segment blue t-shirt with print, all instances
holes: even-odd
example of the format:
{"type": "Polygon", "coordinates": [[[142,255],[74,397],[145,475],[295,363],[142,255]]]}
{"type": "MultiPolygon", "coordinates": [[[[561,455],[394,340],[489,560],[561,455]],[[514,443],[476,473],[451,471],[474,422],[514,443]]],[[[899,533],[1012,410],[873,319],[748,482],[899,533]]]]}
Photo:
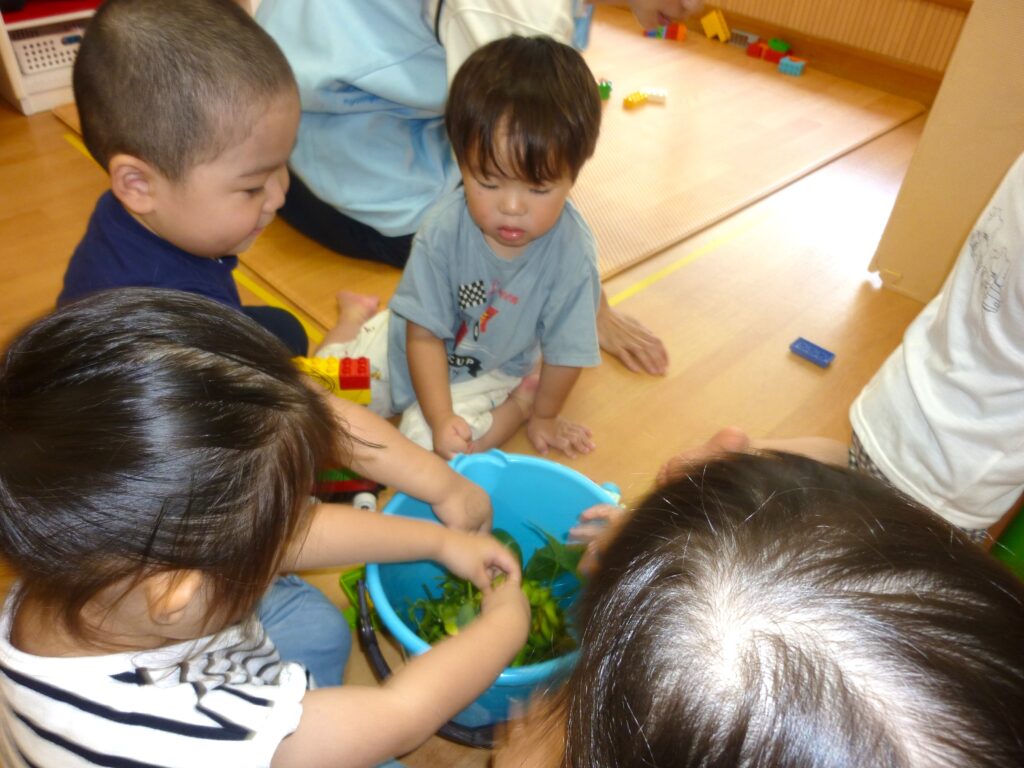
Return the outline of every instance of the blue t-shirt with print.
{"type": "Polygon", "coordinates": [[[406,320],[419,324],[446,343],[451,384],[497,370],[519,378],[528,374],[541,355],[547,364],[571,367],[592,367],[601,363],[595,320],[600,299],[595,240],[582,216],[569,201],[552,230],[523,248],[523,253],[513,260],[499,258],[487,244],[481,231],[470,216],[462,188],[448,194],[429,212],[413,243],[411,255],[390,306],[393,315],[388,346],[391,392],[396,411],[406,410],[415,400],[406,354],[406,320]]]}

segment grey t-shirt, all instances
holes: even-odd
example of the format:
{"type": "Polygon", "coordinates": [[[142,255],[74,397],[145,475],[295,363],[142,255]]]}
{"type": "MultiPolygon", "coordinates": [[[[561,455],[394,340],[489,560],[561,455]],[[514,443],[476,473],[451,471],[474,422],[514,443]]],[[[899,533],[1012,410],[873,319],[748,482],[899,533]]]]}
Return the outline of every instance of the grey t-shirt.
{"type": "Polygon", "coordinates": [[[600,289],[594,238],[582,216],[569,201],[551,231],[523,248],[523,254],[513,260],[502,259],[493,252],[469,214],[461,187],[448,195],[430,210],[413,242],[410,258],[390,306],[392,313],[388,348],[391,390],[395,411],[406,410],[415,400],[406,354],[406,320],[419,324],[446,343],[451,384],[497,370],[516,377],[526,376],[541,355],[548,364],[571,367],[591,367],[601,363],[596,326],[600,289]]]}

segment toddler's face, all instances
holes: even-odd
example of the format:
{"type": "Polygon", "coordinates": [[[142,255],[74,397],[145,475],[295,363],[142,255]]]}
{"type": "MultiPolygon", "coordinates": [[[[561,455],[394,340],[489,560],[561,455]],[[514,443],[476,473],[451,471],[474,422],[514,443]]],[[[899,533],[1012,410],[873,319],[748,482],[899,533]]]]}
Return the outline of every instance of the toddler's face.
{"type": "Polygon", "coordinates": [[[159,205],[145,223],[158,235],[193,255],[209,258],[217,258],[245,251],[272,220],[283,203],[288,184],[287,161],[294,144],[299,120],[299,106],[297,94],[286,92],[272,100],[265,111],[258,117],[247,136],[212,159],[194,166],[180,182],[161,181],[159,205]]]}
{"type": "MultiPolygon", "coordinates": [[[[527,180],[506,176],[495,171],[488,175],[466,165],[460,165],[469,214],[483,233],[485,240],[499,257],[512,260],[521,255],[525,246],[547,233],[557,222],[574,181],[566,174],[556,180],[539,185],[527,180]]],[[[500,154],[497,158],[502,167],[511,167],[500,154]]]]}

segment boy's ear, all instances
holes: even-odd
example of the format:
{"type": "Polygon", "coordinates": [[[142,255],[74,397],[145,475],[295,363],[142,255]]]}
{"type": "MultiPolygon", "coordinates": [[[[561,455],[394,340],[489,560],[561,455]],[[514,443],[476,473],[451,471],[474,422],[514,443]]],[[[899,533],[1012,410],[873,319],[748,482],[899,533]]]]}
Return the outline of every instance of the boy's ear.
{"type": "Polygon", "coordinates": [[[117,154],[112,157],[108,165],[108,170],[111,181],[111,188],[114,195],[130,212],[140,215],[149,214],[155,208],[155,194],[159,180],[159,174],[151,165],[134,156],[126,154],[117,154]]]}
{"type": "Polygon", "coordinates": [[[189,606],[198,596],[203,586],[203,576],[200,571],[190,569],[163,571],[148,577],[144,581],[143,586],[150,619],[155,623],[161,625],[173,624],[184,615],[189,606]]]}

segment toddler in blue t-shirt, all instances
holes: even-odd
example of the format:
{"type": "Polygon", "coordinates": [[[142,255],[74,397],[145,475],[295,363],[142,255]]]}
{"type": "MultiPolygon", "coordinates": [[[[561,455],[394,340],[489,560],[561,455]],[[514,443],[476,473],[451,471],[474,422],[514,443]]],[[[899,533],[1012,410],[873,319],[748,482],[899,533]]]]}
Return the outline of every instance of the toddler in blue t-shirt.
{"type": "Polygon", "coordinates": [[[469,57],[453,79],[446,110],[446,127],[465,183],[432,208],[414,240],[411,256],[388,312],[369,317],[377,307],[373,300],[347,293],[338,295],[343,322],[337,333],[329,334],[318,354],[325,356],[368,356],[375,373],[373,407],[384,414],[403,413],[401,428],[406,436],[445,457],[498,447],[525,422],[531,443],[542,454],[554,447],[571,457],[594,449],[590,431],[561,417],[560,412],[583,367],[596,366],[601,362],[595,321],[600,300],[595,241],[585,221],[567,197],[583,164],[594,153],[600,125],[600,100],[594,78],[577,51],[550,38],[512,36],[487,44],[469,57]],[[354,337],[342,330],[360,312],[368,321],[354,337]],[[541,359],[539,375],[531,373],[541,359]]]}

